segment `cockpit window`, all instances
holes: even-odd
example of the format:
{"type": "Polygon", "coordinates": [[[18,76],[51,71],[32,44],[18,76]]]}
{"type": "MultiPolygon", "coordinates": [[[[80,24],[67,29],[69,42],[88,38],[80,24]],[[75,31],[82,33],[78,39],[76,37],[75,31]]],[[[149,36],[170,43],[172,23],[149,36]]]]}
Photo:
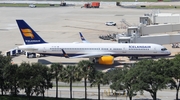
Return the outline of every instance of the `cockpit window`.
{"type": "Polygon", "coordinates": [[[163,51],[168,50],[166,48],[162,48],[161,51],[163,51]]]}

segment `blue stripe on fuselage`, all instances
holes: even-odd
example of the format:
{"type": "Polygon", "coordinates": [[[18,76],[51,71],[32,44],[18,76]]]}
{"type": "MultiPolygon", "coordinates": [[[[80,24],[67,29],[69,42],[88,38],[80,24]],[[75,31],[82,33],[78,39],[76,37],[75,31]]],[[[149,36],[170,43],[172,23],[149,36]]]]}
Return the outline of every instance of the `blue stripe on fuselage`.
{"type": "MultiPolygon", "coordinates": [[[[137,54],[112,54],[111,56],[117,57],[120,56],[169,56],[169,54],[145,54],[141,55],[137,54]]],[[[63,53],[57,53],[59,54],[53,53],[54,54],[50,53],[39,53],[41,54],[51,56],[57,56],[64,57],[63,53]]],[[[68,56],[71,57],[83,55],[85,54],[70,54],[69,52],[68,56]]],[[[102,56],[103,56],[103,55],[102,54],[102,56]]],[[[93,57],[93,56],[92,55],[92,57],[93,57]]],[[[86,56],[86,58],[87,58],[87,57],[86,56]]]]}

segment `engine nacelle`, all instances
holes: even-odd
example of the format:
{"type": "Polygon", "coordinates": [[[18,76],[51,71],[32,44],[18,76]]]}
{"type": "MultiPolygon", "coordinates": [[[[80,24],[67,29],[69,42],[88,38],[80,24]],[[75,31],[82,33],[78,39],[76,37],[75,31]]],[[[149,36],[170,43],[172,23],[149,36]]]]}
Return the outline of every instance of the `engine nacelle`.
{"type": "Polygon", "coordinates": [[[99,64],[108,65],[112,65],[114,62],[114,57],[112,56],[103,56],[99,58],[98,61],[99,64]]]}

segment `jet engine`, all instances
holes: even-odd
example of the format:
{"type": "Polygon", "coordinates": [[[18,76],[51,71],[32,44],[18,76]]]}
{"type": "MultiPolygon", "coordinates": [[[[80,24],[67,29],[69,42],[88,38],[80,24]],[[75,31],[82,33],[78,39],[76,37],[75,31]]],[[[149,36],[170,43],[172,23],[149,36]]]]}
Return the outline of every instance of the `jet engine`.
{"type": "Polygon", "coordinates": [[[103,56],[98,59],[99,64],[108,65],[112,65],[114,62],[114,57],[112,56],[103,56]]]}

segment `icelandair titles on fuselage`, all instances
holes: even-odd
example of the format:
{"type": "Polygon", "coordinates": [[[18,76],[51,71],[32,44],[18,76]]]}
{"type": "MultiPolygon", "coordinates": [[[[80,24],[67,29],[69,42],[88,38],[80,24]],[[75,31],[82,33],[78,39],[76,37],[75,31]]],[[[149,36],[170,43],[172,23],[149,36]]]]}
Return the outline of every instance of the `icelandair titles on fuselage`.
{"type": "Polygon", "coordinates": [[[129,46],[129,48],[151,48],[151,46],[129,46]]]}

